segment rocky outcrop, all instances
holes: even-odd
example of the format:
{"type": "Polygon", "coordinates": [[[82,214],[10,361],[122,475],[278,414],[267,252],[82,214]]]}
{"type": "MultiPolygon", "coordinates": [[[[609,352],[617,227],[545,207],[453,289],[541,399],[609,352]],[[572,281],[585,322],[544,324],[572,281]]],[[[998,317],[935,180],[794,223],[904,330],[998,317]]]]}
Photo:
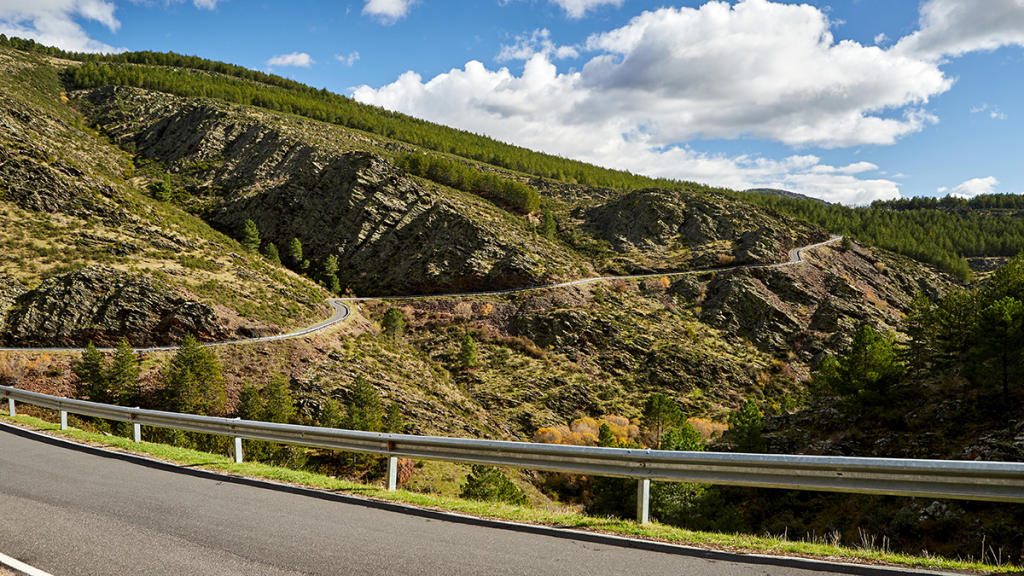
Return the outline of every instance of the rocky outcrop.
{"type": "Polygon", "coordinates": [[[293,238],[298,238],[314,272],[329,255],[338,256],[340,284],[362,294],[386,294],[502,288],[544,283],[588,272],[576,257],[557,244],[533,234],[520,219],[473,195],[453,192],[411,177],[391,164],[376,151],[351,151],[353,146],[338,143],[354,137],[350,131],[310,121],[287,119],[263,111],[125,88],[103,88],[75,95],[93,119],[123,147],[136,149],[141,156],[162,162],[173,172],[189,173],[195,193],[214,196],[202,215],[217,227],[234,234],[248,218],[256,223],[264,241],[272,241],[283,252],[293,238]]]}
{"type": "Polygon", "coordinates": [[[577,213],[589,232],[608,241],[616,251],[648,253],[652,256],[664,256],[666,252],[685,250],[690,252],[690,265],[694,267],[708,267],[732,264],[782,261],[790,248],[826,238],[824,233],[802,223],[754,209],[720,194],[704,191],[650,189],[633,191],[577,213]]]}
{"type": "Polygon", "coordinates": [[[952,286],[951,279],[922,264],[893,254],[856,248],[845,251],[830,246],[807,253],[805,264],[775,268],[753,268],[717,275],[702,285],[695,285],[692,278],[679,281],[680,287],[672,290],[701,301],[701,321],[747,339],[764,351],[778,354],[794,351],[807,362],[823,354],[836,352],[859,324],[868,323],[885,330],[898,330],[900,320],[917,291],[934,297],[952,286]]]}
{"type": "Polygon", "coordinates": [[[158,345],[175,343],[188,334],[193,334],[202,340],[215,340],[225,337],[210,306],[177,295],[148,277],[125,273],[108,267],[96,266],[46,279],[38,288],[21,294],[10,309],[3,331],[3,339],[8,345],[27,346],[81,346],[91,341],[97,345],[113,345],[125,337],[135,346],[158,345]]]}
{"type": "Polygon", "coordinates": [[[27,289],[22,284],[12,277],[0,273],[0,331],[2,331],[4,324],[4,320],[7,311],[19,296],[21,296],[27,289]]]}

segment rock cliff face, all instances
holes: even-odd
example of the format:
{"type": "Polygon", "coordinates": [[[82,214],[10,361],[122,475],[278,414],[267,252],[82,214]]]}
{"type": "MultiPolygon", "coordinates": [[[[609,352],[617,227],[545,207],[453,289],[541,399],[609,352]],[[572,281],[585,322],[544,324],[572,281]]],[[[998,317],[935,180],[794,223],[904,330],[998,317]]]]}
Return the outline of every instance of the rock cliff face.
{"type": "Polygon", "coordinates": [[[867,323],[884,330],[899,330],[902,317],[917,291],[934,297],[952,287],[952,279],[910,259],[882,251],[855,247],[845,251],[835,248],[816,250],[803,265],[774,268],[753,268],[715,277],[698,285],[681,283],[673,289],[687,293],[702,305],[700,317],[704,323],[747,339],[764,351],[775,354],[791,351],[804,360],[816,364],[821,355],[836,352],[860,324],[867,323]]]}
{"type": "Polygon", "coordinates": [[[123,337],[135,346],[157,345],[175,343],[187,334],[193,334],[203,340],[216,340],[225,336],[211,308],[201,303],[178,296],[148,277],[136,276],[105,267],[93,267],[47,279],[37,288],[20,295],[8,313],[3,332],[5,344],[19,346],[79,346],[90,341],[99,346],[114,345],[123,337]]]}
{"type": "Polygon", "coordinates": [[[619,252],[644,254],[651,260],[648,270],[669,270],[682,267],[700,268],[734,264],[765,263],[783,261],[789,249],[827,238],[825,233],[793,219],[756,210],[720,194],[679,190],[655,190],[632,191],[591,207],[579,210],[576,216],[583,219],[588,232],[606,240],[619,252]]]}
{"type": "Polygon", "coordinates": [[[341,283],[360,293],[387,294],[499,288],[544,283],[586,272],[579,259],[558,245],[533,234],[522,220],[475,196],[444,189],[403,173],[363,142],[360,151],[351,151],[351,133],[336,127],[302,121],[291,122],[260,111],[124,88],[102,88],[77,95],[93,119],[122,146],[136,149],[142,157],[161,161],[173,171],[185,172],[200,164],[208,168],[194,175],[196,193],[217,192],[203,216],[225,231],[234,232],[249,218],[256,223],[264,240],[274,242],[281,250],[298,237],[313,268],[332,254],[339,258],[341,283]]]}

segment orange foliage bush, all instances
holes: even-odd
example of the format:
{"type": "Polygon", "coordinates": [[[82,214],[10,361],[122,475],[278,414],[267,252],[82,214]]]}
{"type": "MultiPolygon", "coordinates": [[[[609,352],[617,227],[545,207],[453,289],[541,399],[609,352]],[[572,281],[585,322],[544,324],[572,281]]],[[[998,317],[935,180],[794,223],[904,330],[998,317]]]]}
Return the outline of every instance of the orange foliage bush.
{"type": "Polygon", "coordinates": [[[533,438],[534,442],[543,443],[590,446],[597,446],[599,431],[602,424],[607,424],[618,443],[636,442],[640,435],[639,426],[630,423],[629,419],[615,415],[604,415],[598,418],[584,417],[575,420],[568,426],[558,426],[541,428],[536,431],[533,438]]]}
{"type": "Polygon", "coordinates": [[[701,436],[706,442],[721,436],[728,429],[728,425],[724,423],[715,422],[702,418],[693,417],[686,420],[699,432],[701,436]]]}

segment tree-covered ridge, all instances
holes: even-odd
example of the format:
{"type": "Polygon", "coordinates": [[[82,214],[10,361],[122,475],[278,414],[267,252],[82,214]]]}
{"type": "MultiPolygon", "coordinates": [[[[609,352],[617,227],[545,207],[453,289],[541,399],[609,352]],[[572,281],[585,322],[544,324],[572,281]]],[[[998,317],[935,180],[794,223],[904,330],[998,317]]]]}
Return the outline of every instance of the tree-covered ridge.
{"type": "Polygon", "coordinates": [[[299,115],[369,132],[438,151],[453,154],[532,175],[586,185],[623,189],[689,186],[694,184],[667,179],[656,179],[533,151],[470,132],[443,126],[359,102],[345,96],[307,86],[295,81],[238,66],[186,55],[145,51],[116,54],[92,54],[68,52],[26,40],[0,36],[0,45],[83,62],[81,66],[69,70],[65,78],[73,88],[92,88],[105,85],[124,85],[166,92],[188,97],[205,97],[299,115]]]}
{"type": "Polygon", "coordinates": [[[1024,209],[1024,198],[1014,195],[996,195],[980,196],[969,200],[956,198],[916,198],[874,203],[864,207],[851,207],[815,201],[752,193],[735,192],[740,199],[801,218],[837,234],[849,235],[860,241],[932,264],[964,280],[972,275],[965,258],[981,256],[1014,256],[1024,250],[1024,220],[1004,211],[1024,209]]]}

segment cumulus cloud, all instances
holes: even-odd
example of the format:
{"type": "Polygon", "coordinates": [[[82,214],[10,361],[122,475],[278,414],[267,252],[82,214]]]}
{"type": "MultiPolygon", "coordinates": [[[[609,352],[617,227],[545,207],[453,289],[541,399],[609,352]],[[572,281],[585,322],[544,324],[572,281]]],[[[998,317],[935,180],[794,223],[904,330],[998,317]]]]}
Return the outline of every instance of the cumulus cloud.
{"type": "Polygon", "coordinates": [[[570,18],[578,19],[584,17],[587,12],[598,7],[606,5],[621,6],[625,0],[550,0],[551,2],[560,6],[570,18]]]}
{"type": "Polygon", "coordinates": [[[991,176],[987,177],[970,179],[961,183],[950,190],[946,188],[940,188],[938,193],[943,193],[948,191],[951,196],[962,198],[972,198],[979,195],[996,193],[995,187],[999,185],[999,181],[994,177],[991,176]]]}
{"type": "MultiPolygon", "coordinates": [[[[490,69],[476,60],[427,80],[411,71],[382,87],[361,86],[353,92],[356,99],[540,150],[639,173],[706,182],[733,187],[780,187],[834,201],[858,203],[899,196],[899,182],[884,176],[873,163],[859,162],[845,166],[823,165],[815,156],[795,155],[781,160],[749,156],[728,157],[695,151],[687,144],[706,139],[758,138],[801,148],[813,146],[828,148],[891,144],[938,121],[927,109],[930,100],[953,86],[934,54],[955,54],[1016,41],[1004,23],[989,22],[990,30],[967,17],[966,30],[956,34],[957,18],[943,18],[944,10],[958,11],[972,4],[966,0],[930,0],[922,5],[921,30],[888,48],[834,38],[830,18],[815,6],[756,0],[710,1],[697,8],[666,8],[645,12],[618,28],[593,35],[575,49],[587,58],[581,69],[557,70],[558,45],[544,29],[519,37],[499,54],[501,61],[524,60],[521,74],[505,68],[490,69]],[[939,29],[959,40],[940,48],[925,48],[939,29]]],[[[1024,0],[992,0],[995,11],[1009,19],[1024,0]]]]}
{"type": "Polygon", "coordinates": [[[362,13],[374,17],[387,24],[393,23],[398,20],[404,17],[408,12],[415,0],[366,0],[362,13]]]}
{"type": "Polygon", "coordinates": [[[576,58],[580,55],[576,47],[570,46],[558,46],[551,39],[549,29],[536,29],[532,33],[515,36],[513,44],[502,46],[497,58],[499,62],[518,60],[528,60],[536,54],[544,54],[555,60],[570,58],[576,58]]]}
{"type": "Polygon", "coordinates": [[[980,50],[993,50],[1006,45],[1024,46],[1024,0],[988,0],[981,2],[974,0],[928,0],[921,6],[919,30],[900,40],[894,49],[898,52],[920,58],[937,59],[953,57],[980,50]]]}
{"type": "Polygon", "coordinates": [[[65,50],[85,52],[117,52],[122,50],[92,39],[75,19],[83,19],[98,22],[113,32],[119,29],[120,23],[114,15],[115,5],[111,0],[34,0],[29,2],[24,0],[0,0],[0,32],[6,35],[32,39],[43,44],[57,46],[65,50]]]}
{"type": "Polygon", "coordinates": [[[278,55],[274,56],[267,60],[266,65],[269,67],[309,67],[315,62],[308,53],[300,52],[294,52],[286,54],[278,55]]]}

